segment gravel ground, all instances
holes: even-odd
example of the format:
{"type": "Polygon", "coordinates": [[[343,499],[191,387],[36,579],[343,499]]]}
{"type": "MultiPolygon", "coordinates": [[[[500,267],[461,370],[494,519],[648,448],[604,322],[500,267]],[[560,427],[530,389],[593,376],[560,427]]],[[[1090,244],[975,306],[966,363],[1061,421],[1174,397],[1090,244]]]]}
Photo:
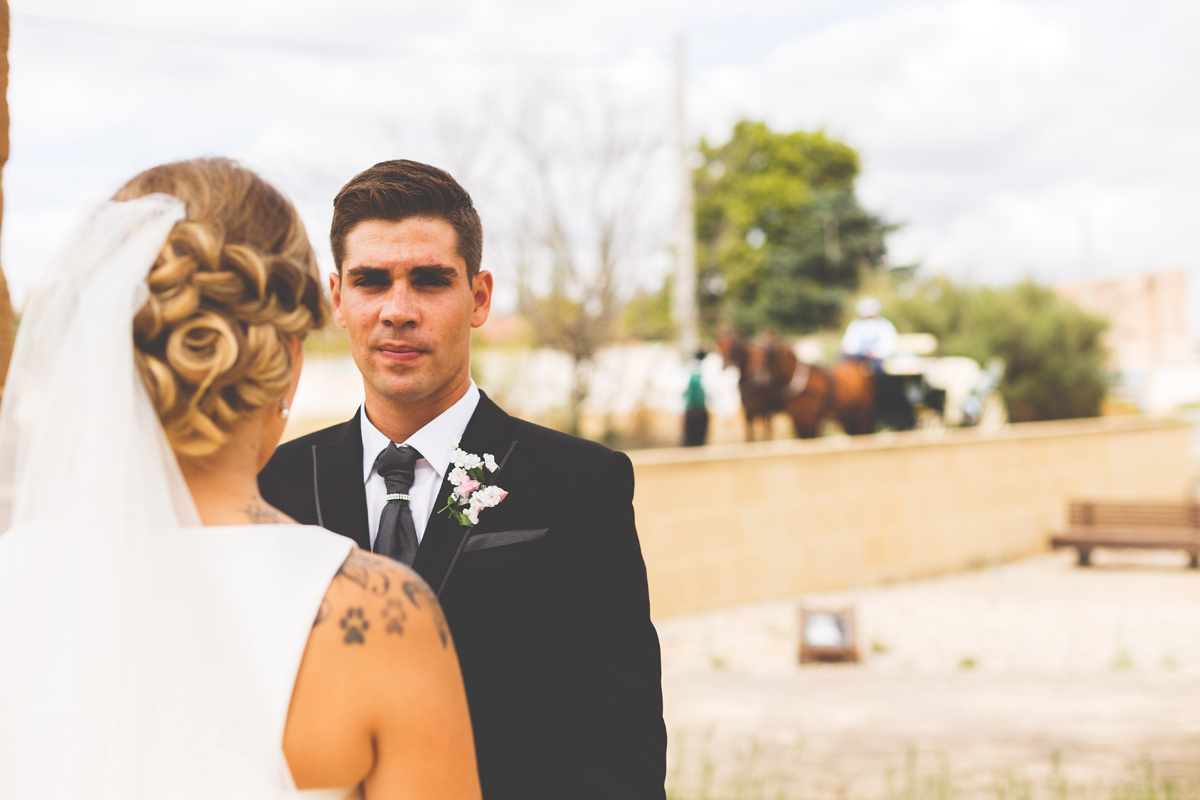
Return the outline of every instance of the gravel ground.
{"type": "Polygon", "coordinates": [[[667,723],[672,737],[670,782],[677,797],[701,797],[714,786],[744,797],[868,798],[903,795],[910,797],[1053,795],[1056,780],[1066,780],[1074,796],[1108,796],[1109,788],[1133,781],[1150,764],[1159,778],[1200,780],[1200,572],[1188,570],[1182,553],[1098,552],[1094,568],[1078,569],[1069,551],[941,579],[762,604],[661,621],[667,723]],[[863,664],[798,666],[800,605],[818,608],[856,608],[863,664]]]}

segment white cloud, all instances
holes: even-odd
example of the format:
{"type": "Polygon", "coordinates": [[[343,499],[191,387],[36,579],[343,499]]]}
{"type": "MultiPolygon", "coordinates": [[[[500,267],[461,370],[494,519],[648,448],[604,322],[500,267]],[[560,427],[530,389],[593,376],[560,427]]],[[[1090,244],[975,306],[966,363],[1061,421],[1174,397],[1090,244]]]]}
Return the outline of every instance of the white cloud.
{"type": "MultiPolygon", "coordinates": [[[[474,189],[493,233],[505,217],[515,187],[501,167],[505,153],[474,144],[499,118],[547,87],[583,99],[614,91],[671,119],[672,38],[682,26],[689,30],[689,107],[695,131],[720,140],[741,115],[765,119],[778,129],[824,127],[862,151],[864,202],[907,226],[891,240],[896,262],[916,260],[980,281],[1076,277],[1080,269],[1084,218],[1090,219],[1093,271],[1098,274],[1200,263],[1190,228],[1200,212],[1200,107],[1199,4],[1185,0],[978,0],[746,2],[657,0],[475,2],[420,6],[374,0],[337,4],[252,0],[217,0],[203,5],[71,0],[14,0],[11,89],[13,150],[6,174],[5,264],[18,294],[45,265],[64,225],[139,169],[166,159],[212,153],[231,154],[260,169],[296,200],[317,243],[324,239],[332,193],[353,173],[377,160],[404,155],[445,163],[474,189]],[[33,14],[254,38],[256,42],[209,47],[59,30],[21,22],[33,14]],[[328,57],[309,57],[281,51],[262,39],[326,43],[328,57]]],[[[668,180],[655,208],[671,201],[668,180]]]]}

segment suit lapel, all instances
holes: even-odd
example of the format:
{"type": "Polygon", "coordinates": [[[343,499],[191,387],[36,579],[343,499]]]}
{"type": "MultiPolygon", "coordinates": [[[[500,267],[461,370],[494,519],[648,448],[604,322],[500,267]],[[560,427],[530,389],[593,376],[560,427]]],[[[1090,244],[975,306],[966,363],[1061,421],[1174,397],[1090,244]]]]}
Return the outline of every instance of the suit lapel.
{"type": "MultiPolygon", "coordinates": [[[[413,566],[440,598],[472,528],[460,526],[449,514],[437,512],[445,505],[451,491],[449,481],[443,478],[413,566]]],[[[481,391],[479,403],[464,432],[459,445],[462,450],[476,454],[491,453],[499,460],[510,454],[516,443],[508,438],[509,416],[481,391]]],[[[495,475],[499,476],[503,471],[502,467],[495,475]]]]}
{"type": "Polygon", "coordinates": [[[337,430],[327,444],[313,444],[312,452],[314,462],[316,499],[321,524],[326,528],[355,540],[360,548],[370,551],[369,530],[367,517],[365,487],[362,475],[363,454],[360,418],[361,407],[353,419],[337,430]]]}

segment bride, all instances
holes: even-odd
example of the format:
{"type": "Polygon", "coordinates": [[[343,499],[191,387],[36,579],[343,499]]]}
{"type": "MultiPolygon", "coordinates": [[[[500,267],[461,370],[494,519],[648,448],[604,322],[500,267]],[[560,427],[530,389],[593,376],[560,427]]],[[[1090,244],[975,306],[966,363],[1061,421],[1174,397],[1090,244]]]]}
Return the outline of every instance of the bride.
{"type": "Polygon", "coordinates": [[[158,166],[134,178],[85,222],[47,284],[31,296],[23,315],[0,419],[0,798],[155,798],[479,798],[469,718],[455,651],[436,599],[416,574],[321,528],[298,525],[261,501],[255,477],[278,443],[299,377],[305,335],[328,318],[313,252],[292,204],[255,174],[225,159],[205,159],[158,166]]]}

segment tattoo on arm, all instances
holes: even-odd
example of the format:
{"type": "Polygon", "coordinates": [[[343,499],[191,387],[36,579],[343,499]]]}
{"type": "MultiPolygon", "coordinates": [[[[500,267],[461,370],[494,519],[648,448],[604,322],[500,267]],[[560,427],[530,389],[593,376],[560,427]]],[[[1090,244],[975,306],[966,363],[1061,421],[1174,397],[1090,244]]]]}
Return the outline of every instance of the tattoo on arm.
{"type": "Polygon", "coordinates": [[[405,595],[415,608],[419,609],[423,607],[422,602],[429,608],[433,616],[438,633],[443,649],[447,647],[449,639],[449,630],[442,610],[435,595],[423,581],[405,581],[402,588],[405,595]]]}
{"type": "Polygon", "coordinates": [[[332,613],[332,605],[328,598],[323,598],[312,626],[314,628],[327,619],[332,613]]]}
{"type": "Polygon", "coordinates": [[[343,563],[335,578],[348,581],[381,600],[380,604],[370,603],[348,607],[344,612],[336,612],[328,599],[323,601],[313,624],[314,628],[337,613],[341,615],[339,625],[345,645],[362,645],[366,643],[368,631],[372,629],[371,620],[375,619],[387,634],[403,635],[409,620],[409,605],[414,611],[431,613],[443,650],[450,644],[450,631],[442,610],[434,594],[424,582],[416,579],[398,580],[398,574],[377,558],[356,550],[343,563]]]}
{"type": "Polygon", "coordinates": [[[388,598],[382,611],[382,615],[387,621],[386,632],[390,634],[402,635],[404,631],[403,624],[407,619],[407,613],[405,610],[403,602],[397,598],[388,598]]]}
{"type": "Polygon", "coordinates": [[[371,558],[360,551],[354,550],[339,569],[336,577],[343,577],[375,595],[382,596],[387,595],[390,589],[390,580],[387,569],[379,565],[377,559],[371,558]]]}
{"type": "Polygon", "coordinates": [[[370,626],[369,621],[363,618],[363,609],[359,607],[350,607],[340,622],[340,627],[345,630],[344,643],[364,645],[365,641],[363,634],[370,626]]]}

